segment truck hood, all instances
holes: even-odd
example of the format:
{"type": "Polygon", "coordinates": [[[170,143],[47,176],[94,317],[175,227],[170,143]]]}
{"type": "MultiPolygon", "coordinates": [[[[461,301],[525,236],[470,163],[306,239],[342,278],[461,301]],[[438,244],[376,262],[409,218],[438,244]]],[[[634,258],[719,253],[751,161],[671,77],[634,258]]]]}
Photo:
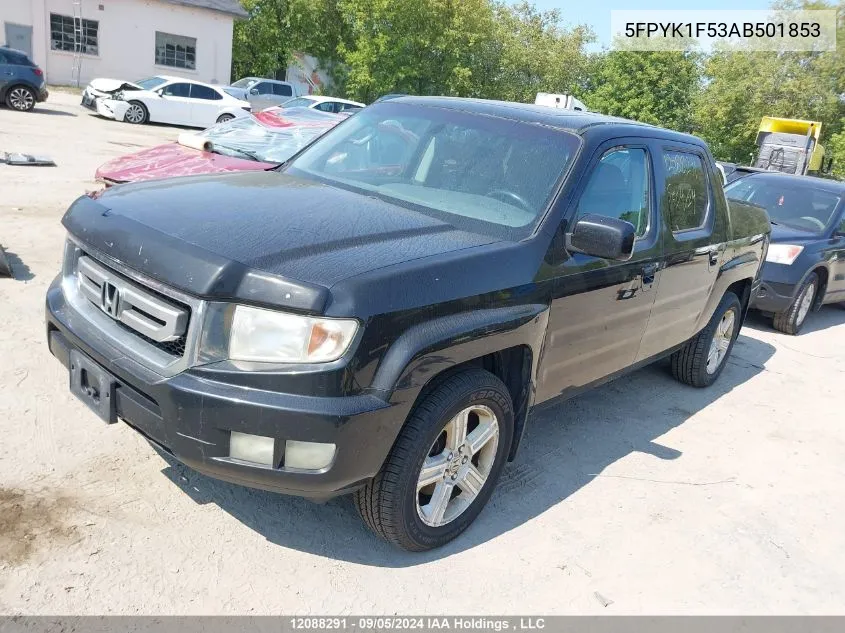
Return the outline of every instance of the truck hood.
{"type": "Polygon", "coordinates": [[[338,282],[380,268],[494,242],[494,238],[455,229],[451,224],[388,202],[316,182],[274,172],[255,171],[213,176],[197,176],[113,187],[94,200],[84,196],[74,202],[62,221],[74,237],[96,250],[162,282],[192,294],[212,298],[238,299],[321,312],[330,301],[329,289],[338,282]]]}

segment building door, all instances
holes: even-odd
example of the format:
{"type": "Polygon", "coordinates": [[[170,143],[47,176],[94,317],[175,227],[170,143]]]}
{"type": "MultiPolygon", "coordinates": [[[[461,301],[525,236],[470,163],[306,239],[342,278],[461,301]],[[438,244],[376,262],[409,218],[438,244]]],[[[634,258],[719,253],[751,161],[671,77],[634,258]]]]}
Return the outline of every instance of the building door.
{"type": "Polygon", "coordinates": [[[33,56],[32,49],[32,27],[5,22],[5,40],[8,47],[24,51],[31,60],[33,56]]]}

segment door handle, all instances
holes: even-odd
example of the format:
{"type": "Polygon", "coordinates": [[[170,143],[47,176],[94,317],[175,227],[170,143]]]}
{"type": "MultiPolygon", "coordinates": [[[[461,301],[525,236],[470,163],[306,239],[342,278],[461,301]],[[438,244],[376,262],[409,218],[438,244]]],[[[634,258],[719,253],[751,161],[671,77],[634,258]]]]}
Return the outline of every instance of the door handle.
{"type": "Polygon", "coordinates": [[[650,285],[654,283],[657,271],[659,267],[657,263],[651,263],[644,266],[642,270],[642,280],[643,286],[650,285]]]}

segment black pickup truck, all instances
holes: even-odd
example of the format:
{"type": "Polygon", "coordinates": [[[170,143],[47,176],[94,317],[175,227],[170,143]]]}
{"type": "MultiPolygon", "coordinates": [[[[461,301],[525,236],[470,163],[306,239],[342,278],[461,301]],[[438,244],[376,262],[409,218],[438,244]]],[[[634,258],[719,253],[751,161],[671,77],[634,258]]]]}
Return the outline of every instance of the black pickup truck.
{"type": "Polygon", "coordinates": [[[351,492],[364,520],[378,535],[408,550],[424,550],[442,545],[465,530],[487,502],[506,462],[515,458],[532,405],[558,397],[568,397],[669,354],[674,376],[691,386],[706,387],[722,372],[757,284],[770,230],[765,212],[749,204],[731,214],[712,155],[701,139],[633,122],[536,106],[459,99],[401,97],[365,108],[275,170],[124,185],[75,201],[62,220],[68,234],[63,269],[47,293],[47,334],[51,352],[70,369],[70,389],[107,422],[122,420],[187,465],[209,476],[240,484],[320,500],[351,492]]]}

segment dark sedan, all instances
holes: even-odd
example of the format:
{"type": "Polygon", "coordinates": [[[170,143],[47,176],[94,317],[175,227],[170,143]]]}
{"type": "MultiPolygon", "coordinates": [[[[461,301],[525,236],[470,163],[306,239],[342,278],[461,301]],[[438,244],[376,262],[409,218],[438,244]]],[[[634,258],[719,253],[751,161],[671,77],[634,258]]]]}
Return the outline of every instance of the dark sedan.
{"type": "Polygon", "coordinates": [[[811,310],[817,310],[822,304],[845,303],[845,183],[819,178],[767,172],[750,174],[728,185],[725,190],[727,197],[764,206],[772,222],[771,243],[762,272],[763,282],[752,307],[772,316],[775,329],[790,334],[798,334],[811,310]]]}

